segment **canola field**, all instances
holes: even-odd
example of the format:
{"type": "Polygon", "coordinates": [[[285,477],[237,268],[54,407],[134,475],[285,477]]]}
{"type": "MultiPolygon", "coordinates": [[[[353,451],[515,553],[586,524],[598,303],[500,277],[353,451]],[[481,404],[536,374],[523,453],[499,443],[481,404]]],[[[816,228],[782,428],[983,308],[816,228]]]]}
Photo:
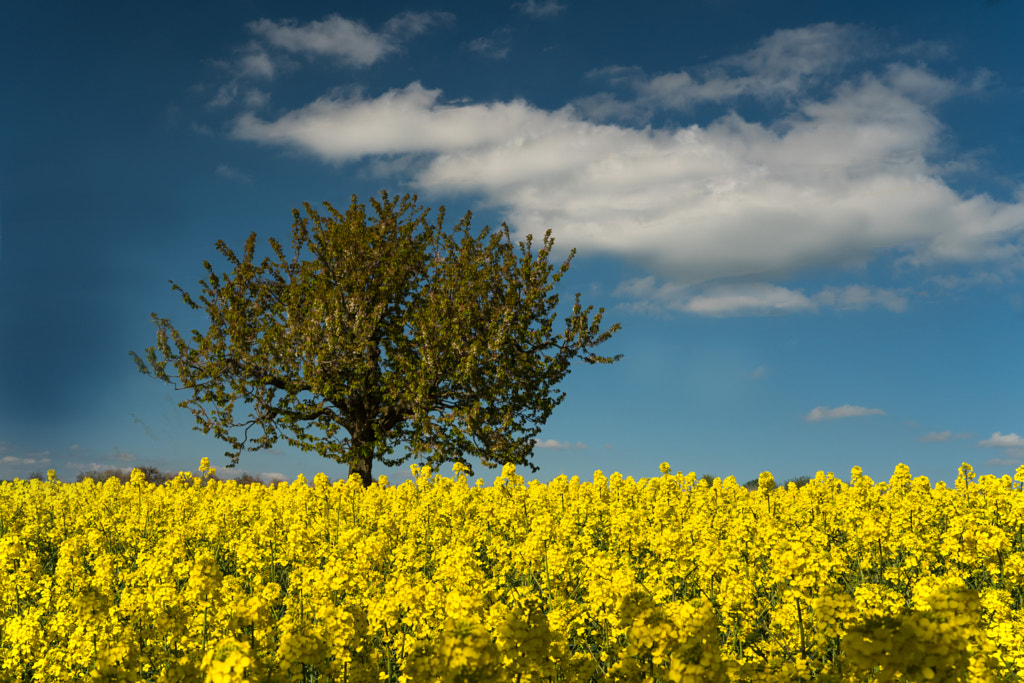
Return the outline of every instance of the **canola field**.
{"type": "Polygon", "coordinates": [[[901,464],[888,482],[874,482],[855,467],[848,482],[820,472],[807,486],[776,487],[767,472],[751,492],[730,478],[710,484],[662,467],[662,476],[638,481],[595,471],[592,483],[561,477],[548,484],[528,483],[508,465],[491,485],[469,480],[459,464],[448,478],[413,465],[414,479],[397,486],[330,483],[324,475],[269,487],[214,480],[205,460],[197,477],[185,472],[161,487],[148,483],[137,469],[129,482],[18,481],[0,484],[0,681],[344,681],[353,682],[702,681],[1020,681],[1024,665],[1024,466],[1012,477],[976,476],[966,463],[952,486],[916,478],[901,464]]]}

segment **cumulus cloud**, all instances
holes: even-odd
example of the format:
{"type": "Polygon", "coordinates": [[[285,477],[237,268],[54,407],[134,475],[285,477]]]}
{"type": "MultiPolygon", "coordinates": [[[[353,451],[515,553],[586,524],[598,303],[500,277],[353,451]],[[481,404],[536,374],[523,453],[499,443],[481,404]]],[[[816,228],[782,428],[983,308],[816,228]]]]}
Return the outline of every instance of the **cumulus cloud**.
{"type": "Polygon", "coordinates": [[[875,415],[885,415],[883,410],[850,405],[845,405],[835,408],[829,408],[821,406],[815,408],[804,418],[809,422],[823,421],[841,418],[875,415]]]}
{"type": "Polygon", "coordinates": [[[983,447],[1012,448],[1024,448],[1024,439],[1015,433],[1011,433],[1004,435],[999,432],[994,432],[990,438],[980,441],[977,445],[983,447]]]}
{"type": "Polygon", "coordinates": [[[587,445],[581,442],[573,444],[565,442],[561,442],[553,439],[548,439],[544,440],[535,440],[534,445],[538,448],[545,448],[561,450],[570,449],[586,449],[587,445]]]}
{"type": "Polygon", "coordinates": [[[236,119],[232,134],[239,139],[303,150],[329,163],[414,157],[418,162],[406,165],[421,191],[470,194],[504,212],[519,237],[552,229],[560,246],[621,255],[667,281],[664,285],[627,283],[622,291],[646,292],[651,298],[634,300],[635,307],[716,315],[811,312],[826,308],[858,311],[875,305],[897,313],[907,307],[903,292],[854,285],[805,293],[769,282],[810,268],[864,265],[883,251],[900,255],[908,267],[944,262],[990,265],[1020,260],[1019,236],[1024,228],[1024,203],[998,201],[987,195],[961,196],[946,183],[936,157],[944,130],[934,106],[968,87],[932,73],[925,66],[896,63],[842,77],[865,37],[851,28],[828,24],[774,33],[753,49],[694,75],[646,78],[624,69],[619,75],[635,92],[635,100],[673,110],[701,101],[727,102],[740,96],[781,101],[783,112],[767,122],[749,121],[733,110],[704,125],[635,126],[597,121],[576,105],[548,111],[521,100],[476,103],[450,100],[417,82],[369,98],[358,92],[335,92],[270,121],[247,112],[236,119]]]}

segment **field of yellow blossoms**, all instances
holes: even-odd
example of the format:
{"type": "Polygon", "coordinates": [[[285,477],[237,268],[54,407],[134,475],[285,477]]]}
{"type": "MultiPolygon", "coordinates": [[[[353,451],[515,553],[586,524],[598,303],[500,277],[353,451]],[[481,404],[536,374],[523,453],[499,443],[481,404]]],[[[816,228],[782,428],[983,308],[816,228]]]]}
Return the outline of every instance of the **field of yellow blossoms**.
{"type": "Polygon", "coordinates": [[[215,480],[205,459],[197,477],[187,473],[156,487],[137,469],[129,483],[101,482],[18,481],[0,484],[0,676],[1,681],[509,681],[1021,681],[1024,669],[1024,466],[1012,477],[976,476],[968,464],[961,467],[954,486],[930,482],[899,465],[888,482],[874,482],[854,468],[849,483],[821,472],[805,486],[776,487],[767,472],[751,492],[730,478],[710,484],[662,465],[662,476],[638,481],[595,471],[593,483],[561,477],[546,485],[525,482],[509,465],[489,487],[456,465],[451,479],[413,465],[414,479],[397,486],[330,483],[324,475],[270,487],[215,480]]]}

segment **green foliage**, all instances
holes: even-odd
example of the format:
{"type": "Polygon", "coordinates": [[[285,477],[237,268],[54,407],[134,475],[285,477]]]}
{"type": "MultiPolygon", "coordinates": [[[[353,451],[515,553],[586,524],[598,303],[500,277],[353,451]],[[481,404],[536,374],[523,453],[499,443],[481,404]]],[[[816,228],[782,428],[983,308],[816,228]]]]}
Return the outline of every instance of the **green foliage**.
{"type": "Polygon", "coordinates": [[[433,466],[477,456],[485,466],[529,463],[536,435],[565,394],[554,388],[569,372],[571,361],[579,357],[588,363],[611,363],[620,358],[595,355],[591,349],[609,339],[620,325],[600,330],[604,309],[582,308],[578,294],[562,333],[554,333],[558,295],[551,291],[567,271],[574,252],[558,269],[547,262],[554,241],[549,230],[535,256],[530,235],[515,248],[507,228],[470,232],[470,213],[449,231],[443,227],[444,207],[432,223],[413,195],[393,200],[383,191],[380,200],[371,199],[372,217],[355,196],[344,214],[325,202],[323,215],[305,203],[305,215],[293,210],[292,259],[275,239],[268,240],[275,258],[255,262],[255,232],[247,239],[241,259],[220,240],[216,247],[234,269],[219,276],[208,262],[198,301],[172,281],[187,305],[208,315],[211,327],[186,340],[167,319],[152,315],[158,330],[157,345],[146,350],[146,360],[132,352],[140,370],[192,393],[178,405],[191,409],[199,429],[229,443],[230,467],[236,465],[242,450],[268,449],[281,437],[293,446],[345,464],[368,485],[374,459],[393,467],[416,455],[433,466]],[[403,457],[391,457],[400,444],[407,448],[403,457]]]}

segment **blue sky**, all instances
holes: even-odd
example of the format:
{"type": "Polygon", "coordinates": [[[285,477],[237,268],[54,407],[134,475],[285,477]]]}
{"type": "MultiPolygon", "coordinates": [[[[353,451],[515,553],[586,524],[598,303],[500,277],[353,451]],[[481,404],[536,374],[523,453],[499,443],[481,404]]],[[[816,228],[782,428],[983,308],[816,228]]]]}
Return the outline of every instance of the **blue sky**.
{"type": "MultiPolygon", "coordinates": [[[[1024,61],[1019,42],[1024,3],[1010,0],[808,2],[736,0],[625,3],[593,1],[347,3],[218,1],[201,3],[23,2],[5,4],[0,33],[0,479],[53,468],[66,480],[86,469],[143,465],[195,471],[202,456],[223,468],[225,444],[198,432],[172,387],[138,373],[128,354],[155,343],[154,310],[184,330],[205,326],[170,289],[169,279],[195,293],[205,258],[226,270],[213,246],[220,238],[238,250],[250,232],[287,240],[294,206],[406,191],[456,217],[471,208],[475,225],[508,223],[517,237],[552,229],[558,249],[578,249],[562,300],[577,291],[624,328],[601,352],[625,354],[616,366],[581,366],[561,386],[569,395],[546,425],[534,456],[538,480],[601,470],[639,477],[656,475],[658,464],[746,481],[767,468],[780,480],[824,470],[846,477],[855,464],[876,479],[887,479],[899,461],[933,479],[951,480],[964,460],[981,473],[1004,474],[1024,463],[1024,61]]],[[[281,446],[273,451],[244,454],[236,472],[343,476],[346,467],[281,446]]],[[[488,482],[498,472],[475,468],[488,482]]]]}

